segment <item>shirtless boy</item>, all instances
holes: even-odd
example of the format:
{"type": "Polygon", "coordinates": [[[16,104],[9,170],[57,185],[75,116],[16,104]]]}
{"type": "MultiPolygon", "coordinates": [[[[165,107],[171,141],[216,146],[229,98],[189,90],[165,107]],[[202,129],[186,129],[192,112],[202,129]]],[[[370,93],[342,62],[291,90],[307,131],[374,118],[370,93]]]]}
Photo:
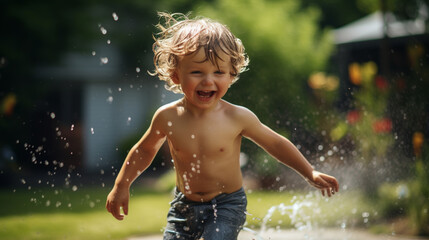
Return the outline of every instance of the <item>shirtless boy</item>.
{"type": "Polygon", "coordinates": [[[307,160],[291,142],[260,122],[256,115],[246,108],[232,104],[222,99],[228,89],[238,78],[240,73],[247,69],[248,61],[241,41],[232,34],[226,26],[206,18],[189,19],[186,15],[159,13],[164,20],[165,24],[157,24],[160,30],[153,47],[154,53],[155,73],[162,80],[166,81],[166,88],[177,93],[183,93],[183,99],[162,106],[155,112],[150,126],[142,137],[129,152],[118,175],[113,188],[107,198],[106,208],[118,221],[125,218],[119,211],[122,206],[125,215],[128,215],[129,188],[133,181],[148,168],[162,144],[167,140],[176,171],[176,190],[167,219],[167,225],[164,235],[164,240],[175,239],[235,240],[245,221],[247,200],[242,185],[242,175],[239,162],[241,141],[243,137],[250,139],[279,161],[297,172],[312,185],[321,190],[322,194],[330,196],[339,190],[338,181],[333,177],[314,170],[307,160]]]}

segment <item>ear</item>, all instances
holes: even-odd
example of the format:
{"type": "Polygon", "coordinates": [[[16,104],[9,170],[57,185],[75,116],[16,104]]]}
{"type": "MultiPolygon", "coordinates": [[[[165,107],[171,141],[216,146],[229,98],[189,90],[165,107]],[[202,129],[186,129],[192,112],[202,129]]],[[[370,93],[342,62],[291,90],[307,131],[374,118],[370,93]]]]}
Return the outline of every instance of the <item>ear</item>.
{"type": "Polygon", "coordinates": [[[175,70],[171,76],[171,81],[172,79],[173,83],[178,85],[179,83],[180,85],[180,81],[178,76],[177,69],[176,72],[175,70]]]}

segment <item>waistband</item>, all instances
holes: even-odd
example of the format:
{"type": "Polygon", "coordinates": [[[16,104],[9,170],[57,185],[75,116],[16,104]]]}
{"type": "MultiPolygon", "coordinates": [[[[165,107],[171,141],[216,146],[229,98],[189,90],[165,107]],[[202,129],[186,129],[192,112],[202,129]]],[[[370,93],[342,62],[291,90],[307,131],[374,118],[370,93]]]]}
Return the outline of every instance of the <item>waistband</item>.
{"type": "Polygon", "coordinates": [[[222,200],[236,196],[245,196],[245,191],[243,187],[236,191],[231,193],[222,193],[218,195],[211,200],[206,202],[199,202],[190,200],[186,198],[185,194],[183,194],[176,186],[175,188],[175,194],[174,192],[175,198],[176,200],[181,201],[185,203],[196,204],[215,204],[218,202],[222,202],[222,200]]]}

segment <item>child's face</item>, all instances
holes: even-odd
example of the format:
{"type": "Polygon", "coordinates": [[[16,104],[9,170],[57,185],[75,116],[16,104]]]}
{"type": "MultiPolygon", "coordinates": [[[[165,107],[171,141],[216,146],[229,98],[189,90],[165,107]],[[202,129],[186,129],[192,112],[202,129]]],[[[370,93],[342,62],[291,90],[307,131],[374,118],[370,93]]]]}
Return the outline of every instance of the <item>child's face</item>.
{"type": "Polygon", "coordinates": [[[230,73],[232,69],[230,59],[228,55],[220,51],[220,59],[217,59],[218,66],[207,59],[203,48],[200,48],[199,50],[192,54],[179,57],[179,63],[173,79],[176,84],[180,84],[186,99],[188,101],[194,105],[205,109],[215,105],[226,93],[233,80],[233,77],[230,73]]]}

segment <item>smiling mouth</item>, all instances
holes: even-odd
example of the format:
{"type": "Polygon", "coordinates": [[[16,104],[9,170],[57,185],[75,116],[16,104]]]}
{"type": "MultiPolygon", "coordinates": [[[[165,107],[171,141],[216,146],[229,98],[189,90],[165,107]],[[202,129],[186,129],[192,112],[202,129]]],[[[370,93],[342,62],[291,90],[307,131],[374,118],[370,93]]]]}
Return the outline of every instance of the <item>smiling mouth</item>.
{"type": "Polygon", "coordinates": [[[213,96],[216,92],[217,91],[197,91],[198,96],[202,98],[209,98],[213,96]]]}

